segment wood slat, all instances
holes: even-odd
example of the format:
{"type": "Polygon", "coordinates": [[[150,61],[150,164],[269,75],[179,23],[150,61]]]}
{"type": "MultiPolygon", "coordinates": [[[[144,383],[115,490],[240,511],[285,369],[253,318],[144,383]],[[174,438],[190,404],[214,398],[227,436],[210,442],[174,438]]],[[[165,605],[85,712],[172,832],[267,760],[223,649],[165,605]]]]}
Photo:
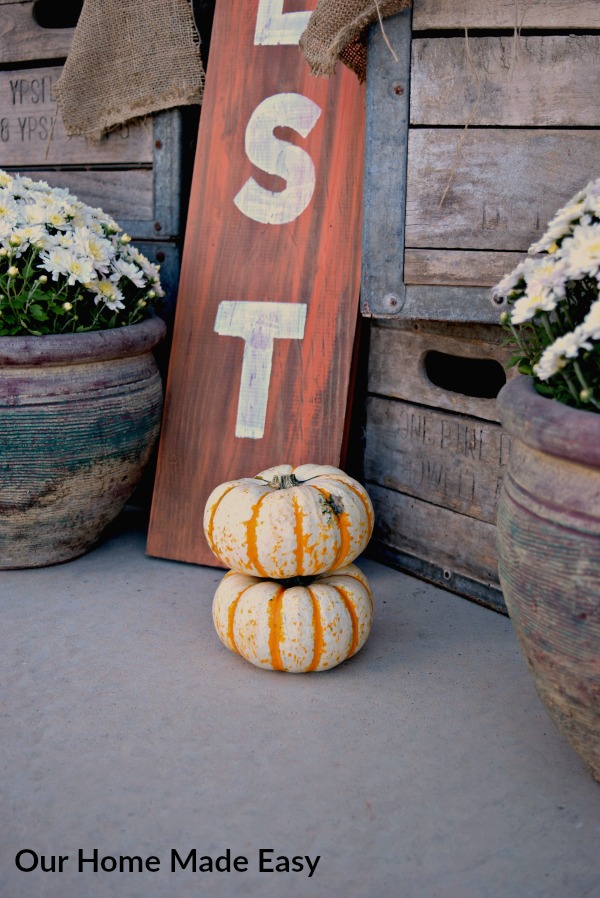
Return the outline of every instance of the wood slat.
{"type": "Polygon", "coordinates": [[[478,125],[538,126],[600,126],[600,107],[597,100],[600,89],[600,35],[522,36],[516,41],[511,37],[430,38],[413,40],[411,70],[411,123],[419,125],[478,125]]]}
{"type": "MultiPolygon", "coordinates": [[[[19,169],[35,179],[44,180],[52,186],[65,187],[82,201],[96,207],[100,207],[108,214],[112,215],[118,223],[141,221],[151,221],[153,217],[153,174],[151,170],[144,169],[124,170],[39,170],[29,171],[19,169]]],[[[131,237],[144,236],[132,231],[131,237]]]]}
{"type": "Polygon", "coordinates": [[[49,29],[40,27],[33,18],[33,2],[5,3],[0,16],[0,64],[6,64],[37,60],[64,59],[68,54],[75,28],[63,28],[49,29]]]}
{"type": "Polygon", "coordinates": [[[548,221],[573,194],[598,174],[599,135],[593,131],[579,131],[484,129],[455,129],[412,129],[409,136],[406,214],[406,247],[525,251],[544,231],[548,221]],[[462,140],[458,160],[453,172],[457,149],[462,140]],[[449,187],[441,209],[440,203],[449,182],[449,187]]]}
{"type": "Polygon", "coordinates": [[[385,34],[397,50],[396,58],[390,52],[379,23],[374,23],[368,31],[368,60],[366,83],[366,112],[365,165],[363,187],[363,247],[361,289],[361,307],[364,315],[388,315],[397,313],[404,298],[402,265],[403,254],[397,250],[404,245],[407,148],[408,133],[411,32],[411,7],[386,21],[385,34]]]}
{"type": "Polygon", "coordinates": [[[514,28],[518,26],[537,29],[600,28],[600,4],[594,0],[514,0],[414,0],[413,25],[415,30],[479,28],[514,28]]]}
{"type": "Polygon", "coordinates": [[[507,273],[513,269],[524,257],[523,253],[502,252],[406,249],[405,253],[404,266],[405,283],[411,285],[420,285],[478,286],[491,288],[507,273]]]}
{"type": "Polygon", "coordinates": [[[467,417],[381,397],[370,397],[367,406],[365,473],[367,479],[384,486],[493,524],[496,518],[497,501],[511,441],[498,425],[467,417]]]}
{"type": "Polygon", "coordinates": [[[474,329],[470,336],[468,326],[456,326],[449,323],[443,326],[446,332],[429,330],[429,324],[425,327],[372,327],[370,349],[368,386],[369,392],[464,414],[491,421],[499,421],[495,400],[469,396],[442,388],[431,382],[425,370],[425,358],[428,352],[436,352],[451,356],[489,360],[503,364],[510,354],[506,347],[499,342],[503,333],[499,327],[474,329]],[[488,335],[491,331],[500,332],[493,338],[488,335]]]}
{"type": "Polygon", "coordinates": [[[493,525],[374,484],[367,484],[375,512],[375,538],[406,553],[428,561],[451,572],[476,579],[487,585],[499,587],[496,552],[496,529],[493,525]]]}

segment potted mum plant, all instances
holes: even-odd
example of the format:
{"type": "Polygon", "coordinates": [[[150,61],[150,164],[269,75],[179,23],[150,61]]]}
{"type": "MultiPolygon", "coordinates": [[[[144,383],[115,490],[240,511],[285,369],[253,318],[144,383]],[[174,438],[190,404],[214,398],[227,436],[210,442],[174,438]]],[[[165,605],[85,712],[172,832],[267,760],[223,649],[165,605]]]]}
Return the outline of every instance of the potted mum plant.
{"type": "Polygon", "coordinates": [[[600,781],[600,261],[600,180],[595,180],[579,193],[554,216],[542,238],[530,248],[528,256],[495,289],[495,300],[506,304],[501,319],[516,353],[511,361],[526,376],[514,378],[502,389],[498,399],[502,424],[512,438],[511,456],[499,503],[497,532],[500,579],[508,609],[538,692],[555,723],[589,766],[594,777],[600,781]]]}
{"type": "Polygon", "coordinates": [[[87,551],[122,508],[137,485],[158,434],[162,405],[162,382],[151,350],[165,335],[165,323],[153,315],[153,307],[163,294],[157,268],[130,244],[130,239],[108,215],[83,203],[63,189],[52,188],[42,182],[0,171],[0,568],[34,567],[65,561],[87,551]]]}

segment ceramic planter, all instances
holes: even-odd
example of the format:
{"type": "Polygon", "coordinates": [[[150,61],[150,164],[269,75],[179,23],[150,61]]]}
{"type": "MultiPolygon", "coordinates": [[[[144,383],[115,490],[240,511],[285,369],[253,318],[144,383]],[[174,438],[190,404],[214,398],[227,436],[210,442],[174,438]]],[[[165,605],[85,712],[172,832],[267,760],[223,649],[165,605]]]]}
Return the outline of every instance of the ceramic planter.
{"type": "Polygon", "coordinates": [[[509,613],[540,697],[559,729],[590,767],[593,775],[600,782],[600,414],[579,411],[539,395],[528,378],[518,377],[508,383],[498,395],[501,423],[512,438],[511,456],[499,503],[497,532],[500,579],[509,613]]]}
{"type": "Polygon", "coordinates": [[[65,561],[85,553],[96,541],[106,526],[118,515],[138,483],[158,435],[162,406],[162,382],[151,350],[165,335],[165,324],[158,318],[127,327],[77,334],[0,338],[0,568],[38,567],[65,561]]]}

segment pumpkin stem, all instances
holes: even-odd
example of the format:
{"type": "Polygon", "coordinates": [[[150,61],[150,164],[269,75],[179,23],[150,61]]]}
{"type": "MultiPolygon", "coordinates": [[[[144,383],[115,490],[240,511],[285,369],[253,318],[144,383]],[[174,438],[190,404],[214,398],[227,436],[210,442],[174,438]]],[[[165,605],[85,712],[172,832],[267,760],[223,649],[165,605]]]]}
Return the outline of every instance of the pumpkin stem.
{"type": "Polygon", "coordinates": [[[273,489],[284,489],[299,485],[300,482],[292,472],[291,474],[275,475],[270,484],[273,489]]]}

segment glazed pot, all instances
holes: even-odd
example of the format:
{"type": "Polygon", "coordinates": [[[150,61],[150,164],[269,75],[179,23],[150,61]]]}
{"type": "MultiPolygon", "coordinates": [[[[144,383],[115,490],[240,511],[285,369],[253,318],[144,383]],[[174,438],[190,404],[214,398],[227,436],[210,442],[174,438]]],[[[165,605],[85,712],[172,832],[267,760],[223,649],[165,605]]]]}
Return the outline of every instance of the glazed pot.
{"type": "Polygon", "coordinates": [[[540,697],[560,731],[590,767],[594,778],[600,782],[600,414],[576,410],[537,394],[529,377],[515,377],[499,392],[498,403],[502,425],[512,439],[511,454],[499,502],[497,536],[500,580],[509,614],[540,697]]]}
{"type": "Polygon", "coordinates": [[[84,553],[97,541],[105,527],[118,515],[137,485],[158,436],[162,407],[162,381],[151,350],[164,336],[166,328],[160,319],[154,318],[131,326],[79,334],[11,337],[0,337],[0,569],[37,567],[66,561],[84,553]]]}

